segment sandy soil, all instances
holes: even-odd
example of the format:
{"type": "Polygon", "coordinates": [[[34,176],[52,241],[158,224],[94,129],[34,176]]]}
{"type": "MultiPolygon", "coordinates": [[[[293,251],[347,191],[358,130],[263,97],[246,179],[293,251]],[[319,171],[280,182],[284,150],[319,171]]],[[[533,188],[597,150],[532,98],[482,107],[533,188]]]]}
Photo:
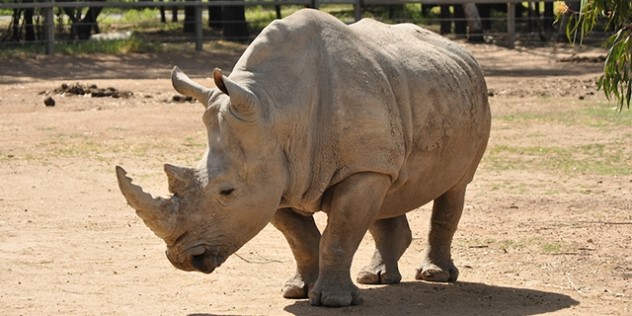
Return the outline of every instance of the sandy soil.
{"type": "MultiPolygon", "coordinates": [[[[206,137],[201,121],[202,108],[199,104],[169,102],[174,94],[168,79],[170,70],[175,63],[203,83],[211,86],[210,71],[215,65],[229,70],[240,54],[237,51],[114,56],[50,57],[0,61],[0,315],[339,315],[346,314],[379,315],[425,314],[430,315],[632,315],[632,177],[629,172],[596,172],[542,167],[524,151],[508,157],[510,162],[522,163],[525,169],[503,166],[502,162],[485,158],[468,192],[465,211],[453,245],[453,257],[461,272],[459,283],[433,284],[413,280],[427,232],[429,205],[408,215],[415,240],[400,262],[404,282],[395,286],[360,286],[366,303],[359,306],[331,309],[310,307],[306,300],[283,300],[280,288],[294,270],[294,261],[282,235],[270,225],[211,275],[178,271],[164,257],[164,244],[147,229],[126,204],[117,187],[113,166],[124,165],[133,177],[151,192],[167,194],[165,178],[161,171],[163,162],[193,166],[202,156],[206,137]],[[98,98],[52,95],[57,105],[47,108],[40,93],[74,81],[133,91],[133,98],[98,98]]],[[[632,125],[564,124],[564,115],[605,103],[594,87],[600,64],[557,62],[573,52],[553,47],[510,50],[493,46],[469,46],[486,70],[495,119],[489,148],[515,145],[572,148],[601,144],[602,151],[587,151],[578,161],[598,160],[603,151],[616,150],[622,158],[615,163],[624,171],[632,168],[632,125]]],[[[359,249],[351,272],[354,276],[369,259],[373,247],[368,235],[359,249]]],[[[321,227],[326,218],[317,216],[321,227]]],[[[599,50],[581,54],[603,54],[599,50]]]]}

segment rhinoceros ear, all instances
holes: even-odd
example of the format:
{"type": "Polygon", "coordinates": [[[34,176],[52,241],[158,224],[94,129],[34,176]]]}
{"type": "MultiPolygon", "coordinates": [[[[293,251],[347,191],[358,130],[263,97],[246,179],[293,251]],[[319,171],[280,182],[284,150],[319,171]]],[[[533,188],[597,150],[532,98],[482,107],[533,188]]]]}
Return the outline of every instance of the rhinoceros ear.
{"type": "Polygon", "coordinates": [[[171,77],[173,86],[175,90],[184,95],[192,97],[196,99],[206,107],[207,106],[212,93],[212,90],[202,86],[192,80],[183,72],[176,66],[175,66],[172,71],[171,77]]]}
{"type": "Polygon", "coordinates": [[[215,68],[213,72],[213,74],[214,82],[218,89],[224,93],[228,95],[229,95],[229,93],[224,83],[222,71],[220,68],[215,68]]]}
{"type": "Polygon", "coordinates": [[[221,69],[215,67],[213,74],[215,83],[218,89],[229,96],[231,101],[230,111],[238,120],[249,122],[253,122],[257,120],[259,115],[258,102],[257,98],[250,90],[227,77],[223,75],[221,69]]]}

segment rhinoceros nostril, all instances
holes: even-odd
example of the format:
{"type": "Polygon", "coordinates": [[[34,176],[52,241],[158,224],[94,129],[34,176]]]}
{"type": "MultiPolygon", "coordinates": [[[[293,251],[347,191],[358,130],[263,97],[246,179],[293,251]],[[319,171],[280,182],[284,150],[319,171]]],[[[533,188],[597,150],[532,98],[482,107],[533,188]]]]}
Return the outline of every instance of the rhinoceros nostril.
{"type": "Polygon", "coordinates": [[[191,258],[191,265],[196,269],[199,271],[204,272],[208,270],[210,268],[206,265],[205,261],[205,257],[203,253],[198,255],[193,255],[191,258]]]}
{"type": "Polygon", "coordinates": [[[207,252],[203,254],[195,255],[191,256],[190,263],[193,268],[200,272],[208,274],[214,271],[218,265],[217,260],[213,255],[209,255],[207,252]]]}

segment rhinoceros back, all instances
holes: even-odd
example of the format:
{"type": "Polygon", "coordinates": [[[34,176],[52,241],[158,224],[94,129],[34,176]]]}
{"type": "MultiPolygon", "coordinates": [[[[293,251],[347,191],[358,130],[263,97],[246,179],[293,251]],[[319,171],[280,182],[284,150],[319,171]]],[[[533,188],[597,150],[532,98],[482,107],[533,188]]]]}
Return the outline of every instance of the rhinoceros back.
{"type": "Polygon", "coordinates": [[[348,26],[329,15],[315,10],[302,10],[287,18],[275,22],[264,30],[239,60],[230,78],[251,84],[250,89],[262,96],[264,113],[269,113],[272,128],[277,129],[280,139],[287,139],[288,160],[296,162],[291,166],[292,188],[285,198],[307,208],[317,208],[324,191],[354,173],[363,172],[383,173],[391,177],[394,186],[388,198],[408,200],[409,204],[392,207],[398,209],[416,207],[434,198],[464,179],[469,182],[484,151],[489,133],[490,117],[484,78],[480,67],[465,49],[436,34],[410,24],[392,26],[367,19],[348,26]]]}

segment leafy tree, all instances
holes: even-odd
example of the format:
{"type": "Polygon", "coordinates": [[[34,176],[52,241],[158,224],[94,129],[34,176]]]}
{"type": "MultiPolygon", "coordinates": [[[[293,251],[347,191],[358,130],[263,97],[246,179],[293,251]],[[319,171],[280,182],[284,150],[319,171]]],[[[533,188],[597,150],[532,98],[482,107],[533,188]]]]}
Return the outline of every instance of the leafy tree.
{"type": "Polygon", "coordinates": [[[580,0],[579,5],[579,10],[572,10],[566,2],[558,1],[556,5],[556,12],[558,19],[564,15],[568,17],[568,22],[566,26],[566,36],[574,43],[579,35],[580,41],[599,24],[600,18],[606,18],[605,29],[615,32],[605,42],[608,52],[604,66],[604,70],[597,83],[598,89],[603,90],[608,100],[616,99],[620,110],[626,105],[629,110],[632,96],[632,1],[628,0],[580,0]]]}

